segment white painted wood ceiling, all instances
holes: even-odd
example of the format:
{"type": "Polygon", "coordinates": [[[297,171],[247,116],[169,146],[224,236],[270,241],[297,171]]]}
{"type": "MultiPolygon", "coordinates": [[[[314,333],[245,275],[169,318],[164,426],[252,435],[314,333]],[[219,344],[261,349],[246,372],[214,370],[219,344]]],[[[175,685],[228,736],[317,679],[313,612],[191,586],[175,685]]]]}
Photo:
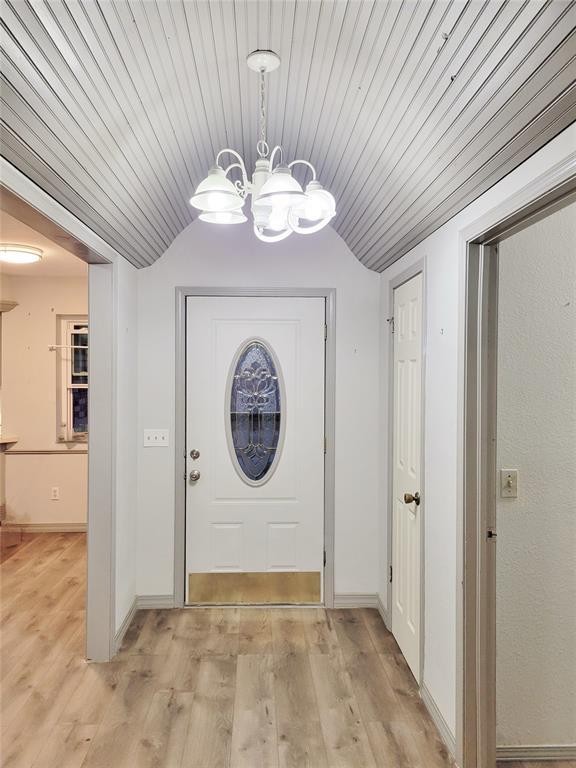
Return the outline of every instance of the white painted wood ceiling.
{"type": "Polygon", "coordinates": [[[257,48],[271,48],[281,55],[283,66],[269,77],[268,135],[271,144],[282,143],[289,158],[311,159],[323,183],[336,197],[338,214],[333,224],[360,261],[380,272],[576,119],[576,3],[568,0],[486,1],[282,0],[2,0],[2,154],[137,266],[151,265],[195,215],[187,200],[223,145],[236,148],[252,166],[257,136],[257,75],[245,68],[245,55],[257,48]]]}

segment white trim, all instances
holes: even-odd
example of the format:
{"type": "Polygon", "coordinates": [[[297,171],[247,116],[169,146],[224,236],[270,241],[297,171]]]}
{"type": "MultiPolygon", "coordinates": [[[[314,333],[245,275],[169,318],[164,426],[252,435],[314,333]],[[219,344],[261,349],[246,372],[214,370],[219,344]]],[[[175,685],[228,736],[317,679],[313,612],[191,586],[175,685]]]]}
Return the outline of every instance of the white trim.
{"type": "Polygon", "coordinates": [[[387,609],[384,605],[379,595],[377,595],[377,603],[376,607],[378,611],[387,630],[391,632],[391,624],[390,617],[389,613],[387,609]]]}
{"type": "Polygon", "coordinates": [[[424,682],[420,687],[420,696],[427,709],[430,716],[435,725],[444,744],[448,750],[453,759],[456,753],[456,739],[433,698],[424,682]]]}
{"type": "Polygon", "coordinates": [[[336,609],[349,608],[378,608],[379,596],[375,593],[336,593],[334,596],[334,603],[333,607],[336,609]]]}
{"type": "Polygon", "coordinates": [[[12,531],[19,529],[24,533],[83,533],[87,531],[87,524],[82,522],[56,522],[48,523],[7,520],[2,527],[2,530],[8,530],[12,531]]]}
{"type": "Polygon", "coordinates": [[[576,760],[576,744],[570,745],[538,745],[516,746],[507,746],[497,747],[496,754],[498,761],[545,761],[554,760],[558,761],[569,760],[576,760]]]}
{"type": "Polygon", "coordinates": [[[175,608],[175,599],[173,594],[160,594],[156,595],[152,594],[153,595],[136,595],[135,602],[138,610],[161,609],[171,609],[175,608]]]}
{"type": "Polygon", "coordinates": [[[129,610],[126,615],[121,625],[114,636],[113,643],[113,651],[112,655],[114,656],[118,653],[125,635],[129,628],[138,609],[137,602],[137,598],[134,598],[129,610]]]}

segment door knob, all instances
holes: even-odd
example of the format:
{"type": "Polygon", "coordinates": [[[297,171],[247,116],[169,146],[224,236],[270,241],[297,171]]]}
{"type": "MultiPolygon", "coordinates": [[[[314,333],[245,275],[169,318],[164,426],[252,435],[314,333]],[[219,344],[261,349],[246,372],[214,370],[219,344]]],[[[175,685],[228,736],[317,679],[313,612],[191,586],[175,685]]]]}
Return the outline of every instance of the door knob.
{"type": "Polygon", "coordinates": [[[414,502],[418,507],[420,504],[420,496],[419,492],[414,493],[416,494],[406,493],[404,495],[404,501],[406,504],[410,504],[414,502]]]}
{"type": "Polygon", "coordinates": [[[189,478],[191,482],[196,482],[200,479],[201,473],[197,470],[192,470],[189,475],[189,478]]]}
{"type": "Polygon", "coordinates": [[[190,456],[193,460],[197,460],[200,456],[200,452],[196,449],[192,449],[190,452],[190,456]]]}

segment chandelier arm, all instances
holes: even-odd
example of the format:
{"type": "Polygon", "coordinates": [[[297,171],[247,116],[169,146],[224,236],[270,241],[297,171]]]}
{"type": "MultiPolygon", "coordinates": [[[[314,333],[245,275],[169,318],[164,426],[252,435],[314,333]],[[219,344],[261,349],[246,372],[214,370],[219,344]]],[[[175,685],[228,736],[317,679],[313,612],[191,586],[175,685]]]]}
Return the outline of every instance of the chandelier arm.
{"type": "MultiPolygon", "coordinates": [[[[226,153],[230,154],[238,160],[238,166],[241,170],[244,188],[248,190],[249,183],[247,174],[243,159],[239,153],[232,149],[228,148],[224,148],[217,153],[216,160],[216,165],[219,165],[219,161],[221,156],[226,153]]],[[[229,166],[227,170],[228,170],[234,166],[229,166]]]]}
{"type": "Polygon", "coordinates": [[[269,168],[269,172],[272,172],[273,168],[273,164],[274,158],[277,152],[279,151],[280,153],[280,162],[284,161],[283,160],[283,151],[281,146],[280,145],[276,145],[273,149],[270,155],[269,168]]]}
{"type": "Polygon", "coordinates": [[[263,231],[258,228],[256,224],[254,224],[254,232],[257,238],[262,241],[268,243],[277,242],[282,240],[286,238],[292,234],[292,229],[288,228],[275,235],[265,235],[263,231]]]}
{"type": "Polygon", "coordinates": [[[313,181],[316,181],[317,177],[316,175],[316,171],[314,167],[310,162],[301,159],[297,159],[288,164],[288,167],[291,168],[295,165],[300,164],[307,166],[311,170],[313,175],[312,178],[313,181]]]}
{"type": "Polygon", "coordinates": [[[249,188],[246,176],[244,165],[240,163],[231,163],[225,170],[225,175],[227,176],[229,171],[235,168],[239,168],[242,173],[243,181],[241,182],[238,180],[234,182],[235,185],[244,198],[249,194],[249,188]]]}

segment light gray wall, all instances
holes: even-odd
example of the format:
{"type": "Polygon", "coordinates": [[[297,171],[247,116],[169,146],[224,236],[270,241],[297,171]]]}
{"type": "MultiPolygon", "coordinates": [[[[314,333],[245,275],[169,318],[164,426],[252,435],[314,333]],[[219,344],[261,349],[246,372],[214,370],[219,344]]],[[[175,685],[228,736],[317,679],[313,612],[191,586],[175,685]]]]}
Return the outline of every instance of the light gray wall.
{"type": "MultiPolygon", "coordinates": [[[[459,482],[463,458],[459,421],[463,409],[464,310],[465,302],[463,272],[464,251],[460,233],[469,225],[572,153],[576,144],[576,127],[574,124],[426,239],[381,275],[382,301],[382,402],[387,403],[388,391],[387,363],[390,337],[384,319],[392,314],[389,304],[390,281],[412,264],[424,258],[426,266],[426,324],[427,344],[425,352],[425,485],[423,492],[425,503],[425,645],[424,682],[452,734],[456,735],[456,716],[458,647],[462,645],[457,626],[457,600],[461,590],[458,574],[457,526],[462,510],[459,482]]],[[[380,575],[380,598],[386,602],[386,575],[383,568],[380,575]]],[[[385,435],[389,428],[387,407],[382,407],[381,431],[385,435]]],[[[379,552],[386,552],[386,525],[382,529],[379,552]]],[[[387,468],[386,443],[383,443],[381,465],[384,472],[387,468]]]]}
{"type": "Polygon", "coordinates": [[[276,245],[258,242],[249,224],[223,228],[197,221],[188,227],[153,266],[139,272],[138,474],[138,594],[171,594],[173,590],[174,460],[175,363],[175,286],[269,287],[336,287],[336,478],[335,593],[376,593],[378,584],[378,495],[379,453],[378,413],[379,339],[379,276],[363,267],[330,226],[314,236],[294,236],[276,245]],[[170,448],[143,448],[141,436],[144,428],[170,428],[170,448]]]}
{"type": "Polygon", "coordinates": [[[497,467],[519,469],[519,498],[497,500],[497,746],[576,744],[576,204],[571,205],[501,242],[499,266],[497,467]]]}

